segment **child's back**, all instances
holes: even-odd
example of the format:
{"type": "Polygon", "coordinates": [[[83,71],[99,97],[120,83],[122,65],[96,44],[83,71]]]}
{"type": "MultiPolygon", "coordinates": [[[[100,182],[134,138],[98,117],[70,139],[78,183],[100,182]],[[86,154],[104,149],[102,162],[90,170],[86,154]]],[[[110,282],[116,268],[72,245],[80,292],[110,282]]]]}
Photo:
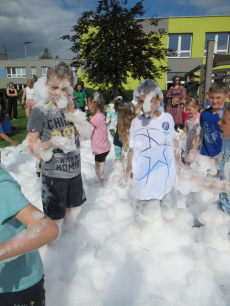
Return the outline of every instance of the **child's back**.
{"type": "Polygon", "coordinates": [[[109,142],[108,138],[108,134],[106,125],[103,113],[98,113],[100,114],[96,114],[91,118],[90,122],[95,126],[91,139],[91,143],[92,149],[94,155],[101,154],[110,150],[111,148],[110,142],[109,142]]]}
{"type": "Polygon", "coordinates": [[[176,171],[174,157],[174,147],[173,143],[174,133],[174,122],[172,116],[168,113],[161,113],[161,115],[152,119],[148,119],[141,116],[135,118],[132,122],[130,130],[130,147],[133,151],[132,167],[134,178],[134,188],[137,198],[141,200],[145,200],[156,199],[160,200],[168,193],[172,190],[176,176],[176,171]]]}

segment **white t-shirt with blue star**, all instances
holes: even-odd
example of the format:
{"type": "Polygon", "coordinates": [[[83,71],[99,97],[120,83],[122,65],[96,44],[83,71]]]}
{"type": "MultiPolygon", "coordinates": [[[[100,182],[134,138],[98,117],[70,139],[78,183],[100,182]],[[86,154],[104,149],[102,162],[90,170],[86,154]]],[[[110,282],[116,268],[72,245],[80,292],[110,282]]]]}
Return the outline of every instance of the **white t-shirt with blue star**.
{"type": "Polygon", "coordinates": [[[132,122],[130,130],[130,142],[129,147],[133,150],[132,169],[134,181],[134,190],[136,198],[142,200],[147,200],[156,199],[161,200],[168,193],[172,190],[176,178],[176,174],[173,139],[174,139],[174,121],[172,116],[168,113],[162,113],[161,116],[151,119],[147,119],[141,116],[135,118],[132,122]]]}

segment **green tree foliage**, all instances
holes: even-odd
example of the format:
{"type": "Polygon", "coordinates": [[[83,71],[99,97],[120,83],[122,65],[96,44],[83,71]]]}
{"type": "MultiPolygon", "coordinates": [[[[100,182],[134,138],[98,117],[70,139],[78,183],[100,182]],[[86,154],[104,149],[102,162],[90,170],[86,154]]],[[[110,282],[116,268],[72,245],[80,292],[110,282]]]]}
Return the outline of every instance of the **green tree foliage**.
{"type": "Polygon", "coordinates": [[[34,74],[33,73],[32,78],[33,83],[37,82],[38,78],[38,76],[34,74]]]}
{"type": "MultiPolygon", "coordinates": [[[[73,43],[70,49],[75,55],[72,66],[77,67],[82,66],[87,75],[89,84],[96,86],[103,90],[113,83],[120,85],[123,83],[127,83],[127,79],[129,75],[135,79],[141,80],[143,78],[159,78],[167,69],[163,61],[167,53],[168,49],[163,46],[162,38],[165,33],[163,29],[157,32],[153,30],[146,34],[142,25],[146,26],[146,19],[141,18],[146,11],[143,7],[143,0],[137,2],[135,6],[131,8],[126,8],[128,0],[120,2],[116,0],[102,0],[98,2],[98,6],[95,12],[92,11],[84,12],[78,20],[77,25],[73,26],[72,31],[74,35],[66,35],[60,38],[69,40],[73,43]]],[[[152,29],[159,24],[160,19],[155,17],[147,20],[152,29]]]]}
{"type": "Polygon", "coordinates": [[[48,48],[45,48],[44,50],[44,54],[39,57],[39,59],[53,59],[53,57],[51,53],[50,53],[48,48]]]}

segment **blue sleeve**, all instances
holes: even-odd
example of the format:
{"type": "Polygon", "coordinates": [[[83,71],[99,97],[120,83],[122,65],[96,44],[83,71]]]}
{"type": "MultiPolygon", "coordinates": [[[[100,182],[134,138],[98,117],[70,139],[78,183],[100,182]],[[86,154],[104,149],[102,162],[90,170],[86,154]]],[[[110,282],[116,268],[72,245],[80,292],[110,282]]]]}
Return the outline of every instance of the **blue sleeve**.
{"type": "Polygon", "coordinates": [[[1,224],[7,219],[13,216],[25,207],[31,203],[25,198],[25,197],[21,191],[20,185],[15,181],[16,182],[14,182],[10,180],[4,180],[0,182],[0,192],[1,196],[0,207],[0,224],[1,224]]]}
{"type": "Polygon", "coordinates": [[[3,129],[0,123],[0,132],[3,132],[3,129]]]}

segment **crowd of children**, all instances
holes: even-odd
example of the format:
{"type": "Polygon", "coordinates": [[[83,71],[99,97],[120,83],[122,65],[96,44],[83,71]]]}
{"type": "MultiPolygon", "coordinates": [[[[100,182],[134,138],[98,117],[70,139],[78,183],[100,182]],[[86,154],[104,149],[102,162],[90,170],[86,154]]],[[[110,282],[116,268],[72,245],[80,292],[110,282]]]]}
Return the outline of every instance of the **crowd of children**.
{"type": "MultiPolygon", "coordinates": [[[[186,171],[185,179],[192,180],[206,188],[221,190],[219,207],[230,213],[229,195],[230,187],[229,163],[230,149],[230,107],[224,108],[224,102],[229,99],[227,83],[218,82],[211,85],[207,96],[210,106],[201,112],[201,106],[199,100],[188,93],[182,99],[182,104],[188,116],[183,133],[178,142],[173,118],[171,114],[164,111],[161,105],[163,93],[155,80],[145,80],[138,85],[133,94],[133,98],[137,106],[138,114],[133,103],[125,100],[118,95],[107,110],[107,120],[104,114],[104,97],[97,92],[89,96],[80,87],[74,92],[76,82],[74,72],[65,62],[55,61],[48,67],[47,77],[39,79],[35,86],[28,79],[28,86],[24,91],[22,101],[26,98],[26,113],[28,120],[28,136],[23,145],[31,155],[38,157],[41,161],[43,214],[26,200],[20,191],[20,187],[4,169],[0,168],[0,186],[3,203],[0,207],[0,232],[2,233],[0,241],[0,298],[6,302],[2,305],[26,304],[44,305],[45,297],[42,264],[37,248],[55,239],[60,236],[64,218],[74,219],[74,225],[81,206],[86,200],[81,174],[80,140],[91,139],[92,152],[95,157],[95,171],[102,186],[106,185],[107,179],[104,172],[106,159],[111,149],[106,123],[114,121],[115,134],[114,139],[115,163],[123,162],[123,174],[118,185],[124,189],[132,179],[134,194],[136,220],[140,226],[149,221],[156,207],[160,207],[160,202],[173,188],[178,170],[181,172],[186,171]],[[220,182],[201,178],[191,170],[205,158],[210,160],[210,164],[215,164],[218,155],[220,162],[220,182]],[[85,105],[92,114],[90,122],[86,121],[85,105]],[[35,239],[31,240],[30,232],[36,231],[35,239]],[[32,103],[34,92],[36,97],[36,107],[32,103]],[[82,104],[78,105],[76,100],[81,96],[82,104]],[[16,206],[13,196],[17,198],[16,206]],[[19,234],[24,230],[24,236],[19,234]]],[[[191,89],[195,88],[195,84],[190,84],[191,89]]]]}

